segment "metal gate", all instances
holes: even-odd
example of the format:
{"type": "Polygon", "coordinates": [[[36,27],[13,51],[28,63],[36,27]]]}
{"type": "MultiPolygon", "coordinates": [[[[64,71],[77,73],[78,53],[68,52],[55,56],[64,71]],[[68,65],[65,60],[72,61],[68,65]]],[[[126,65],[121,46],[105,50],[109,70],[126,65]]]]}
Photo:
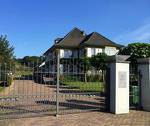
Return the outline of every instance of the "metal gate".
{"type": "Polygon", "coordinates": [[[59,105],[57,110],[58,114],[75,113],[79,112],[96,111],[106,111],[107,108],[106,105],[107,98],[106,100],[107,93],[106,88],[106,84],[104,81],[102,71],[98,71],[92,68],[87,68],[86,64],[84,63],[82,59],[72,58],[59,59],[59,56],[57,57],[58,59],[56,60],[61,62],[57,62],[57,76],[58,74],[57,78],[59,78],[59,84],[57,84],[58,88],[57,93],[59,93],[58,96],[58,105],[59,105]],[[58,67],[61,66],[60,69],[58,67]]]}
{"type": "Polygon", "coordinates": [[[27,63],[25,64],[19,64],[7,66],[2,66],[1,64],[0,71],[0,119],[9,118],[18,118],[22,117],[39,116],[47,115],[56,113],[56,93],[54,89],[57,87],[53,84],[51,88],[49,84],[43,82],[42,76],[47,73],[43,74],[41,70],[38,66],[38,63],[27,63]]]}
{"type": "Polygon", "coordinates": [[[102,75],[101,71],[89,70],[84,69],[85,66],[79,60],[73,59],[60,59],[58,57],[42,63],[35,62],[37,63],[27,63],[23,64],[19,63],[14,65],[1,65],[0,68],[0,119],[9,118],[15,118],[35,116],[52,115],[72,113],[91,111],[106,111],[106,95],[107,97],[106,84],[102,80],[102,75]]]}
{"type": "Polygon", "coordinates": [[[140,78],[140,73],[138,71],[137,64],[132,65],[131,63],[130,65],[130,89],[129,87],[130,91],[130,109],[137,109],[141,108],[141,102],[140,99],[141,101],[140,97],[141,93],[140,78]]]}

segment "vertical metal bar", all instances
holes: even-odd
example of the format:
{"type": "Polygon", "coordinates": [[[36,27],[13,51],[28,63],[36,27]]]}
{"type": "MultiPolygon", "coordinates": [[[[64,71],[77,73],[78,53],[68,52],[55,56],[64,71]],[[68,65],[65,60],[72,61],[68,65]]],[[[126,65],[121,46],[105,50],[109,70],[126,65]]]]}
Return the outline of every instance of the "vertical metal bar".
{"type": "Polygon", "coordinates": [[[142,79],[141,71],[139,71],[137,72],[138,76],[138,80],[139,92],[139,108],[143,109],[142,108],[142,104],[141,97],[142,97],[141,90],[142,86],[141,88],[141,77],[142,79]]]}
{"type": "Polygon", "coordinates": [[[59,112],[59,85],[60,71],[60,52],[61,51],[57,50],[57,80],[56,93],[56,116],[58,116],[59,112]]]}

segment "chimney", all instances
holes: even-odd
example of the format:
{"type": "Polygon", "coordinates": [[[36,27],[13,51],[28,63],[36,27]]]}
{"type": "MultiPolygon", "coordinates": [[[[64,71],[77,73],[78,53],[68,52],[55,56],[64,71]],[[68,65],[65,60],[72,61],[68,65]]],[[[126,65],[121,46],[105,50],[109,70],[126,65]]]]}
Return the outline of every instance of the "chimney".
{"type": "Polygon", "coordinates": [[[86,36],[86,33],[83,31],[81,31],[82,35],[85,36],[86,36]]]}
{"type": "Polygon", "coordinates": [[[56,38],[54,41],[55,45],[56,44],[63,39],[61,38],[56,38]]]}

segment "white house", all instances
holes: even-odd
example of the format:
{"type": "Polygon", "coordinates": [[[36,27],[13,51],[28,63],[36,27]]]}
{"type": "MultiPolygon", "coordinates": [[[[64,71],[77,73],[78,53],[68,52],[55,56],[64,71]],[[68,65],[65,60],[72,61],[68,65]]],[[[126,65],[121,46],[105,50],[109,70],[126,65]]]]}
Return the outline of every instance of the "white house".
{"type": "MultiPolygon", "coordinates": [[[[83,31],[82,31],[77,28],[75,28],[72,30],[66,35],[62,38],[58,38],[54,41],[54,45],[47,50],[44,54],[47,60],[48,61],[55,58],[56,56],[56,50],[59,51],[61,60],[62,59],[64,58],[66,59],[71,58],[78,59],[84,57],[92,57],[90,56],[95,55],[103,52],[110,56],[113,55],[115,55],[119,50],[119,49],[123,47],[124,46],[115,43],[103,36],[96,32],[92,32],[92,33],[88,35],[83,31]]],[[[77,65],[75,64],[73,64],[73,67],[76,72],[77,69],[77,65]]],[[[61,64],[61,68],[63,72],[64,70],[65,65],[61,64]]]]}

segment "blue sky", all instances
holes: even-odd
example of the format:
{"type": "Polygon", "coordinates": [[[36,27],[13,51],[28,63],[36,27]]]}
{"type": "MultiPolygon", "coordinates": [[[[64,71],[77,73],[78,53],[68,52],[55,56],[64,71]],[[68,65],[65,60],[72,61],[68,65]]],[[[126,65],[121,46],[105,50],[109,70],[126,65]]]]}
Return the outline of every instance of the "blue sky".
{"type": "Polygon", "coordinates": [[[16,57],[22,57],[26,55],[41,55],[45,51],[53,44],[53,40],[58,37],[62,37],[72,29],[72,28],[77,27],[83,30],[87,33],[91,32],[96,31],[114,41],[118,43],[126,45],[131,42],[150,42],[150,0],[0,0],[0,35],[7,35],[11,45],[15,46],[15,53],[16,57]]]}

